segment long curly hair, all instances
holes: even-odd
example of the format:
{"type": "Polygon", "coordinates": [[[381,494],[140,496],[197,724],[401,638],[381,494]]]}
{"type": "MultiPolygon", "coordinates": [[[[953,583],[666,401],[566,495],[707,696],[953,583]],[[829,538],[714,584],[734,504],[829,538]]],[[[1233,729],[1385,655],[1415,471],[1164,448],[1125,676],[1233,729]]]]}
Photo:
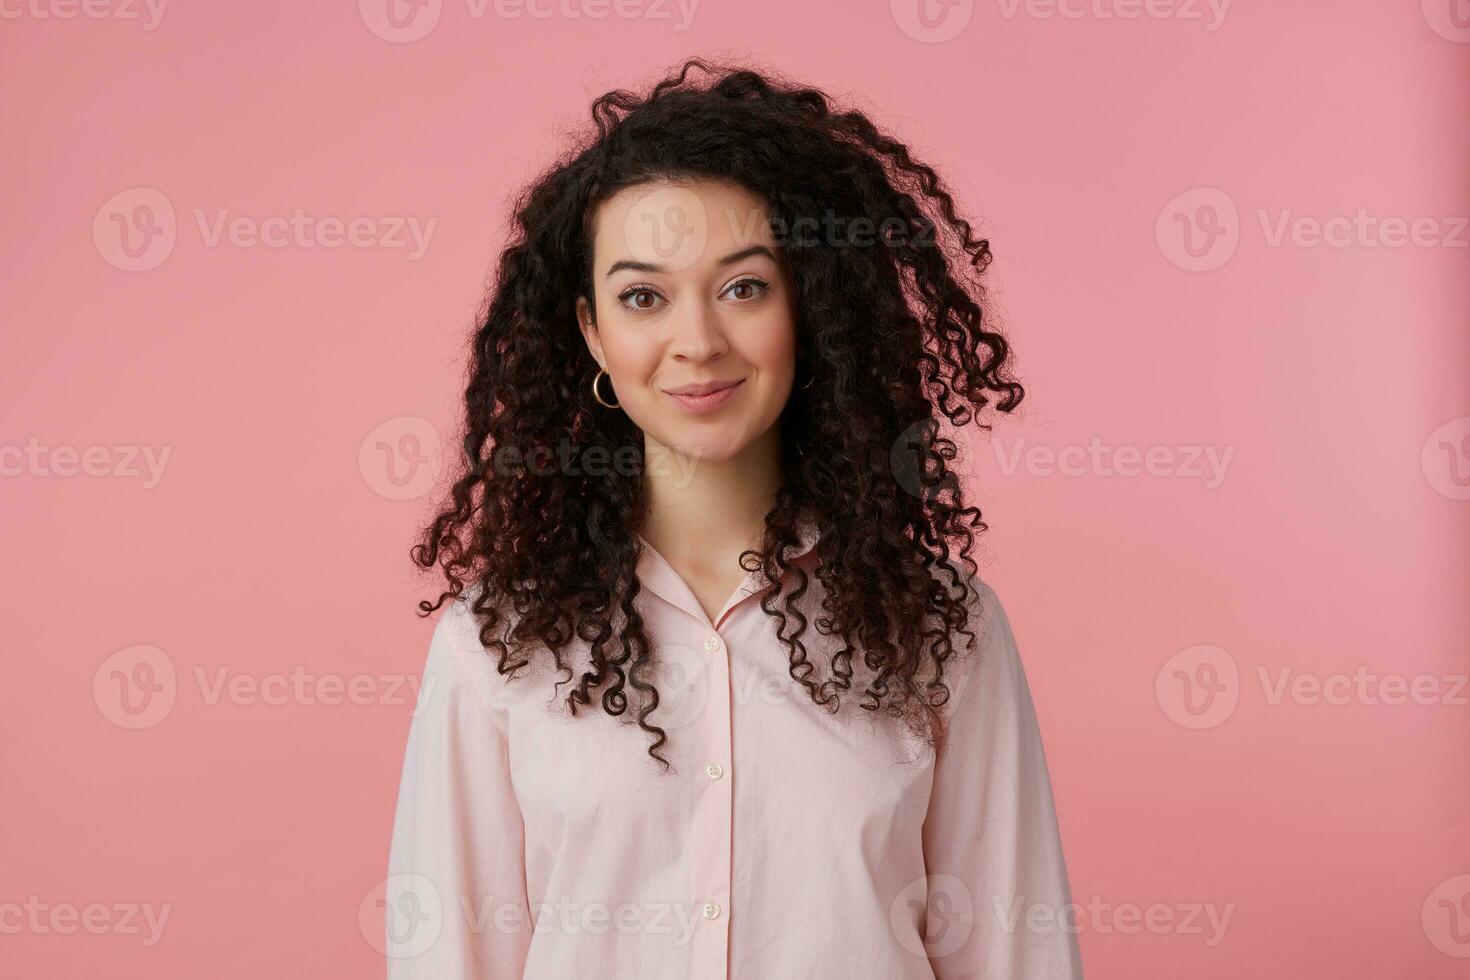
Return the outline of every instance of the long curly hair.
{"type": "Polygon", "coordinates": [[[956,442],[940,434],[940,420],[988,429],[986,409],[1011,413],[1025,393],[1008,371],[1009,346],[982,309],[989,242],[973,236],[940,176],[860,111],[838,107],[826,93],[750,67],[692,58],[640,96],[622,89],[605,93],[590,106],[595,128],[517,197],[512,232],[476,326],[465,394],[463,450],[447,499],[411,551],[423,569],[441,568],[448,584],[435,601],[417,603],[424,616],[460,596],[472,606],[500,674],[515,677],[535,659],[551,658],[572,715],[598,695],[602,709],[615,717],[630,711],[652,740],[647,752],[668,770],[653,674],[655,651],[636,603],[644,501],[642,433],[628,417],[594,402],[596,364],[578,330],[574,302],[592,298],[592,216],[599,204],[624,188],[655,180],[720,180],[740,185],[764,199],[797,287],[798,378],[780,419],[783,483],[765,520],[761,549],[742,552],[741,565],[770,585],[760,601],[789,657],[789,675],[816,706],[833,713],[854,686],[854,657],[861,659],[861,708],[888,713],[933,748],[943,739],[946,666],[960,634],[972,650],[973,539],[986,529],[979,507],[965,505],[955,472],[956,442]],[[491,465],[497,446],[554,453],[559,446],[634,462],[593,475],[580,467],[491,465]],[[820,614],[811,618],[798,606],[811,581],[805,562],[787,561],[802,521],[816,522],[815,574],[824,589],[820,614]],[[819,633],[841,640],[824,666],[810,660],[804,639],[812,618],[819,633]],[[589,646],[579,677],[563,651],[577,638],[589,646]],[[952,546],[970,573],[959,573],[952,546]]]}

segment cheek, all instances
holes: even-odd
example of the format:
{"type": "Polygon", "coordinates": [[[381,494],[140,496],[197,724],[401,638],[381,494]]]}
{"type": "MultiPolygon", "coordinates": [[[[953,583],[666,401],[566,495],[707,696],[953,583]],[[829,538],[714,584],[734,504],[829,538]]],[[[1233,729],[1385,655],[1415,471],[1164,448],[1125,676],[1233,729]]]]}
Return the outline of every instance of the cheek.
{"type": "Polygon", "coordinates": [[[794,333],[789,323],[784,322],[773,325],[771,329],[753,333],[742,347],[742,353],[745,359],[764,375],[767,384],[780,387],[792,379],[795,366],[795,342],[794,333]]]}
{"type": "Polygon", "coordinates": [[[602,325],[601,340],[603,351],[610,373],[625,380],[642,381],[649,377],[658,363],[659,355],[658,345],[639,331],[636,327],[627,325],[616,317],[602,325]]]}

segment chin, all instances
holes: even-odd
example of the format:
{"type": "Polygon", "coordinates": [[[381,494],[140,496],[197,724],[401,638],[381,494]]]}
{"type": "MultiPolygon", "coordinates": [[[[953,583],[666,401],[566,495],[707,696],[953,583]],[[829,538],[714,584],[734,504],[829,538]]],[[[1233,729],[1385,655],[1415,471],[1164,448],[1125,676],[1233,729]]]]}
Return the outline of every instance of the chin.
{"type": "Polygon", "coordinates": [[[746,442],[733,435],[724,435],[716,433],[676,436],[662,443],[674,451],[684,456],[706,462],[717,463],[729,460],[737,456],[746,447],[746,442]]]}

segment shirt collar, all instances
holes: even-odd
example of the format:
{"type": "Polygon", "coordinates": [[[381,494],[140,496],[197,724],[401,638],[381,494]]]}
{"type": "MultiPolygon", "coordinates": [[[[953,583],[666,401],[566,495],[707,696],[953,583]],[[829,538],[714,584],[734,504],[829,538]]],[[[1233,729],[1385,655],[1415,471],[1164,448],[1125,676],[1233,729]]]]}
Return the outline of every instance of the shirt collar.
{"type": "MultiPolygon", "coordinates": [[[[685,580],[659,552],[640,533],[639,538],[641,550],[637,565],[637,573],[643,587],[703,622],[709,623],[709,618],[685,580]]],[[[821,535],[815,519],[809,515],[803,515],[795,522],[799,542],[787,552],[787,563],[795,564],[812,553],[821,535]]],[[[735,606],[750,596],[762,590],[762,573],[758,570],[746,573],[742,581],[711,625],[717,628],[735,606]]]]}

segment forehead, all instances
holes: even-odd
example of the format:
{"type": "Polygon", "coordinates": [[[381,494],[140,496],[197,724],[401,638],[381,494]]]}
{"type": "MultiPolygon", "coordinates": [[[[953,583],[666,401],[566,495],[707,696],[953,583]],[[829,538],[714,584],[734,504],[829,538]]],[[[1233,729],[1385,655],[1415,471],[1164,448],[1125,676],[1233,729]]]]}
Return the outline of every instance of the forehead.
{"type": "Polygon", "coordinates": [[[720,181],[652,181],[622,189],[602,205],[595,214],[594,261],[598,274],[620,258],[658,264],[671,272],[711,267],[719,258],[754,244],[768,245],[775,252],[777,243],[770,227],[768,204],[758,195],[736,184],[720,181]]]}

